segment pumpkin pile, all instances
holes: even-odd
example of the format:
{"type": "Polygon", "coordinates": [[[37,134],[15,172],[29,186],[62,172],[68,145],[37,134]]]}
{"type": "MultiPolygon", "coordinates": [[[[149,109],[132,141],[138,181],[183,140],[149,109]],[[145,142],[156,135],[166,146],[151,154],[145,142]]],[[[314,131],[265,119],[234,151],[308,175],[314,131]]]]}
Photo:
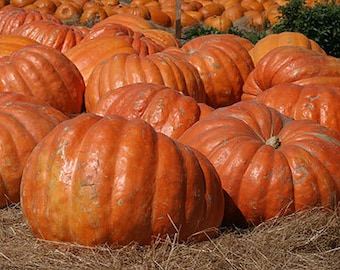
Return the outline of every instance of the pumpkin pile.
{"type": "MultiPolygon", "coordinates": [[[[152,244],[157,238],[177,237],[180,241],[203,241],[218,236],[219,228],[253,226],[267,220],[315,207],[336,208],[340,201],[340,121],[337,111],[340,107],[340,59],[327,55],[318,44],[301,34],[287,32],[277,35],[269,35],[255,45],[248,40],[231,34],[217,34],[195,38],[182,45],[170,32],[152,27],[151,21],[136,14],[125,14],[123,5],[119,4],[122,11],[107,15],[118,4],[113,1],[80,1],[56,1],[54,12],[47,12],[48,1],[26,2],[25,8],[16,0],[0,9],[0,158],[0,208],[20,202],[24,217],[35,237],[47,240],[76,243],[89,246],[105,244],[122,246],[134,242],[144,245],[152,244]],[[70,24],[55,14],[63,4],[68,5],[62,14],[66,15],[71,7],[88,6],[92,11],[77,13],[82,21],[100,7],[107,13],[92,27],[70,24]]],[[[139,5],[152,7],[151,19],[161,5],[169,10],[173,2],[139,1],[139,5]]],[[[192,1],[202,12],[207,5],[192,1]]],[[[139,12],[136,1],[132,7],[139,12]]]]}
{"type": "MultiPolygon", "coordinates": [[[[45,14],[45,17],[52,15],[65,24],[70,25],[88,26],[90,27],[107,18],[117,14],[130,15],[140,18],[160,27],[170,28],[176,26],[176,0],[95,0],[91,1],[85,0],[0,0],[0,8],[7,6],[21,8],[31,11],[32,10],[45,14]]],[[[237,23],[238,20],[243,19],[246,25],[261,29],[265,22],[272,24],[278,21],[278,15],[280,15],[279,7],[287,3],[287,0],[182,0],[179,5],[181,17],[180,22],[183,27],[192,26],[198,24],[202,24],[208,27],[212,27],[224,32],[237,23]]],[[[318,1],[312,0],[307,0],[304,5],[313,6],[318,1]]],[[[9,15],[12,16],[17,16],[16,12],[9,15]]]]}

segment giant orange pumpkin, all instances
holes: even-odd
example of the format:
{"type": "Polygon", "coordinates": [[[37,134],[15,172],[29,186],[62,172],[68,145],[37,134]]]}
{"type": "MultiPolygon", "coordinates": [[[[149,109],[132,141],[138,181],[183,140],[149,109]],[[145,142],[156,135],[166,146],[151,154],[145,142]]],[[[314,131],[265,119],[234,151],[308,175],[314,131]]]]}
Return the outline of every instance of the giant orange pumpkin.
{"type": "Polygon", "coordinates": [[[340,87],[314,86],[304,86],[287,83],[279,84],[272,87],[263,92],[256,97],[257,100],[277,110],[281,113],[289,117],[296,119],[310,119],[335,130],[340,132],[340,119],[339,115],[340,101],[340,87]]]}
{"type": "Polygon", "coordinates": [[[143,56],[135,54],[119,53],[108,58],[97,65],[89,78],[85,93],[85,105],[86,109],[91,111],[99,99],[101,97],[111,90],[125,85],[137,83],[150,83],[161,84],[179,91],[188,96],[192,97],[198,102],[205,102],[206,97],[201,79],[195,67],[188,62],[184,56],[161,52],[143,56]]]}
{"type": "Polygon", "coordinates": [[[299,46],[313,50],[317,51],[323,54],[326,54],[322,48],[315,41],[310,39],[301,33],[295,32],[284,32],[277,34],[270,34],[265,37],[257,42],[254,46],[249,52],[253,60],[255,67],[259,60],[268,52],[272,49],[281,46],[299,46]]]}
{"type": "Polygon", "coordinates": [[[0,183],[0,209],[10,204],[19,202],[20,198],[20,185],[23,169],[29,155],[38,142],[39,142],[56,126],[63,121],[69,119],[64,114],[45,103],[33,97],[25,96],[11,92],[0,92],[0,183]]]}
{"type": "Polygon", "coordinates": [[[146,55],[161,51],[165,48],[158,43],[147,37],[141,32],[134,31],[128,27],[121,24],[113,23],[105,23],[107,24],[94,25],[90,30],[88,34],[86,34],[82,42],[84,42],[98,38],[107,37],[116,37],[121,39],[129,43],[136,53],[142,55],[146,55]]]}
{"type": "Polygon", "coordinates": [[[23,25],[16,29],[13,34],[22,36],[30,38],[42,44],[56,49],[64,53],[71,48],[79,43],[83,38],[85,34],[77,28],[70,26],[46,20],[39,20],[32,23],[23,25]]]}
{"type": "Polygon", "coordinates": [[[29,38],[18,35],[10,34],[1,34],[0,37],[0,57],[9,55],[16,50],[28,45],[37,44],[39,43],[29,38]]]}
{"type": "Polygon", "coordinates": [[[59,19],[49,14],[45,14],[38,11],[28,9],[24,9],[10,5],[6,5],[6,6],[0,9],[0,34],[10,34],[20,26],[24,24],[28,24],[34,21],[39,20],[51,20],[56,22],[61,23],[59,19]]]}
{"type": "Polygon", "coordinates": [[[265,55],[262,58],[247,78],[243,86],[242,100],[254,99],[260,93],[278,84],[285,83],[292,83],[305,86],[308,85],[321,85],[335,87],[340,87],[340,59],[300,46],[280,46],[271,50],[265,55]]]}
{"type": "Polygon", "coordinates": [[[117,37],[102,37],[104,38],[88,40],[80,43],[68,50],[65,54],[76,66],[82,75],[86,85],[89,78],[95,66],[111,56],[122,52],[131,54],[135,54],[136,52],[132,47],[130,43],[117,37]]]}
{"type": "Polygon", "coordinates": [[[43,141],[37,145],[31,154],[23,173],[21,189],[21,202],[23,214],[35,236],[46,240],[74,242],[84,245],[114,244],[125,245],[134,242],[141,244],[151,244],[156,237],[164,238],[168,236],[173,237],[177,232],[177,240],[184,241],[190,238],[196,241],[207,239],[207,235],[214,237],[223,217],[224,203],[223,191],[216,171],[209,161],[199,152],[174,141],[162,133],[156,133],[150,125],[141,120],[129,120],[117,115],[103,117],[88,113],[63,122],[45,137],[43,141]]]}
{"type": "Polygon", "coordinates": [[[83,79],[79,71],[76,67],[66,56],[56,49],[40,44],[33,44],[14,51],[11,55],[0,58],[0,91],[7,92],[13,92],[36,97],[48,103],[57,109],[67,114],[81,113],[83,106],[83,98],[85,87],[83,79]]]}
{"type": "Polygon", "coordinates": [[[253,63],[248,51],[253,46],[250,41],[235,35],[226,34],[211,35],[201,36],[193,39],[184,44],[181,49],[186,53],[188,61],[197,69],[203,82],[205,91],[207,96],[207,104],[215,108],[233,104],[241,99],[243,85],[250,72],[253,70],[253,63]]]}
{"type": "Polygon", "coordinates": [[[319,206],[333,208],[340,202],[340,134],[331,129],[310,120],[294,120],[284,116],[277,111],[257,101],[241,101],[230,106],[216,109],[207,116],[193,125],[184,132],[178,140],[200,151],[212,162],[219,174],[224,189],[231,197],[249,223],[256,224],[274,217],[287,215],[310,208],[319,206]]]}
{"type": "Polygon", "coordinates": [[[108,115],[117,114],[123,116],[128,119],[142,119],[151,125],[156,131],[161,132],[174,139],[178,138],[187,128],[200,119],[201,115],[200,105],[192,98],[184,95],[177,90],[160,84],[144,83],[137,83],[135,84],[129,84],[110,91],[100,98],[92,112],[103,116],[108,115]]]}

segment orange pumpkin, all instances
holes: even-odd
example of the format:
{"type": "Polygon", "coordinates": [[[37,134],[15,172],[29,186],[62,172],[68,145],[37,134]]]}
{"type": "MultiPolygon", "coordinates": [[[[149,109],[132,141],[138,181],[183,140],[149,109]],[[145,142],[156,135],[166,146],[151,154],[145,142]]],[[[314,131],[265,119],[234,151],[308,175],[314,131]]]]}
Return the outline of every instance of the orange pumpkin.
{"type": "Polygon", "coordinates": [[[162,85],[150,83],[138,83],[134,84],[129,84],[112,90],[108,92],[98,100],[92,112],[102,116],[107,116],[115,114],[120,115],[128,119],[142,119],[151,125],[157,132],[161,132],[173,139],[177,139],[184,131],[200,119],[201,112],[198,104],[193,98],[181,94],[178,90],[162,85]]]}
{"type": "Polygon", "coordinates": [[[293,83],[299,85],[319,85],[336,87],[340,87],[340,59],[326,55],[322,53],[299,46],[280,46],[271,50],[261,58],[257,65],[247,78],[243,86],[242,100],[253,99],[262,92],[278,84],[285,83],[293,83]]]}
{"type": "Polygon", "coordinates": [[[107,14],[102,6],[96,4],[92,4],[94,5],[86,6],[86,8],[84,4],[83,10],[80,17],[79,21],[81,25],[85,25],[90,27],[103,20],[107,17],[107,14]]]}
{"type": "Polygon", "coordinates": [[[34,21],[39,20],[51,20],[60,24],[60,20],[50,14],[46,14],[33,10],[24,9],[16,7],[10,5],[6,5],[6,6],[0,9],[0,34],[10,34],[23,24],[28,24],[34,21]]]}
{"type": "Polygon", "coordinates": [[[309,39],[308,37],[301,33],[295,32],[284,32],[277,34],[270,34],[265,37],[257,42],[254,46],[249,52],[253,60],[255,67],[259,60],[267,53],[272,49],[281,46],[299,46],[313,50],[314,50],[323,54],[326,54],[324,50],[313,40],[309,39]]]}
{"type": "Polygon", "coordinates": [[[115,54],[123,52],[131,54],[135,54],[136,52],[129,43],[119,38],[115,37],[105,37],[91,40],[80,43],[68,50],[65,54],[76,66],[80,72],[86,85],[92,72],[96,65],[100,63],[104,60],[115,54]]]}
{"type": "Polygon", "coordinates": [[[15,51],[8,56],[3,56],[0,60],[0,91],[7,92],[13,92],[38,98],[50,104],[50,105],[68,115],[82,112],[83,106],[83,98],[85,87],[83,79],[79,71],[76,67],[66,56],[56,49],[40,44],[34,44],[25,46],[15,51]]]}
{"type": "Polygon", "coordinates": [[[0,92],[0,150],[0,209],[14,203],[20,202],[20,186],[23,169],[29,155],[35,146],[54,128],[63,121],[69,119],[63,113],[42,101],[36,98],[22,95],[12,92],[0,92]]]}
{"type": "Polygon", "coordinates": [[[34,44],[38,44],[39,43],[33,40],[33,39],[13,34],[4,34],[0,35],[0,57],[9,55],[13,52],[25,46],[34,44]]]}
{"type": "Polygon", "coordinates": [[[126,85],[137,83],[151,83],[164,85],[177,90],[181,92],[185,95],[193,97],[198,102],[205,102],[206,97],[201,79],[195,67],[189,63],[183,55],[177,55],[164,52],[160,52],[144,56],[133,54],[121,53],[113,55],[97,65],[89,78],[85,93],[86,110],[92,111],[95,105],[101,97],[111,90],[126,85]]]}
{"type": "MultiPolygon", "coordinates": [[[[249,224],[258,224],[273,217],[283,216],[315,207],[335,208],[340,200],[340,134],[331,129],[310,120],[293,120],[280,114],[277,110],[271,108],[258,101],[242,101],[232,105],[217,109],[204,118],[188,128],[178,140],[183,143],[198,150],[208,158],[218,171],[224,189],[231,197],[246,219],[249,224]]],[[[230,213],[226,213],[227,218],[230,213]]]]}
{"type": "Polygon", "coordinates": [[[21,26],[12,33],[18,35],[29,38],[49,47],[54,48],[64,53],[71,48],[79,43],[84,37],[83,32],[74,27],[62,24],[56,23],[52,21],[44,20],[38,20],[40,21],[35,21],[29,24],[25,24],[21,26]]]}
{"type": "Polygon", "coordinates": [[[224,207],[224,194],[216,171],[209,161],[202,154],[195,150],[176,142],[164,134],[155,132],[151,126],[142,120],[129,120],[117,115],[105,117],[87,113],[63,122],[45,137],[44,141],[37,145],[27,161],[21,183],[21,203],[24,217],[34,235],[39,238],[54,241],[73,242],[83,245],[93,246],[105,244],[119,246],[124,246],[133,242],[143,245],[150,245],[157,238],[176,237],[180,242],[189,240],[202,241],[216,236],[216,229],[221,225],[224,207]]]}
{"type": "Polygon", "coordinates": [[[207,98],[206,103],[210,106],[216,108],[233,104],[241,99],[243,85],[246,79],[254,67],[248,51],[253,45],[250,41],[235,35],[227,34],[216,34],[203,36],[190,40],[181,47],[182,51],[186,54],[189,62],[196,67],[203,82],[207,98]]]}
{"type": "Polygon", "coordinates": [[[332,87],[320,85],[316,86],[312,85],[304,86],[288,83],[284,83],[273,86],[257,96],[255,99],[277,110],[281,113],[289,117],[296,119],[308,119],[313,120],[320,124],[333,129],[340,133],[340,119],[339,115],[340,101],[340,87],[332,87]]]}
{"type": "Polygon", "coordinates": [[[209,17],[204,20],[204,25],[210,27],[214,28],[222,32],[225,32],[233,26],[232,21],[224,16],[222,15],[215,15],[209,17]]]}

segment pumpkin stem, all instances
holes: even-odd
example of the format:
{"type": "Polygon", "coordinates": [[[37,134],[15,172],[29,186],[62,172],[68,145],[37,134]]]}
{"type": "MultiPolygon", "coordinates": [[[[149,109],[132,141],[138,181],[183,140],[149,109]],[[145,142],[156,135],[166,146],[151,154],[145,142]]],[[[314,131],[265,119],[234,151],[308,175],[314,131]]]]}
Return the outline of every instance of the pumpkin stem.
{"type": "Polygon", "coordinates": [[[278,137],[277,136],[273,136],[271,137],[265,142],[267,146],[268,145],[269,145],[275,148],[275,149],[279,148],[279,147],[281,143],[278,137]]]}

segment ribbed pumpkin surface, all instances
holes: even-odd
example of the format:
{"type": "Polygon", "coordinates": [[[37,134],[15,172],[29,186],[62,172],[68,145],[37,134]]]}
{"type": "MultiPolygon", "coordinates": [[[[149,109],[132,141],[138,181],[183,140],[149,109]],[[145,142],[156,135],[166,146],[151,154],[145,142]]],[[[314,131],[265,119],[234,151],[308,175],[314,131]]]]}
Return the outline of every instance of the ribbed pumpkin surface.
{"type": "Polygon", "coordinates": [[[35,44],[26,46],[18,50],[14,51],[11,55],[0,58],[0,91],[17,93],[36,97],[48,103],[57,109],[67,114],[79,113],[82,109],[83,103],[83,96],[85,88],[84,82],[80,73],[74,64],[70,60],[57,50],[41,44],[35,44]]]}
{"type": "Polygon", "coordinates": [[[69,119],[64,114],[45,103],[41,102],[35,98],[21,95],[14,93],[8,93],[0,92],[0,183],[0,208],[4,207],[12,203],[18,203],[20,198],[20,185],[22,173],[28,157],[31,152],[38,142],[40,142],[54,127],[63,121],[69,119]]]}
{"type": "MultiPolygon", "coordinates": [[[[186,240],[194,233],[199,233],[192,239],[199,240],[207,239],[202,230],[214,227],[219,227],[223,218],[224,200],[223,193],[217,173],[211,164],[203,155],[188,147],[177,143],[165,135],[155,132],[152,127],[142,120],[128,120],[120,116],[103,117],[87,113],[64,122],[47,135],[31,154],[24,172],[21,188],[21,198],[23,213],[35,236],[48,240],[76,242],[83,245],[112,244],[126,245],[133,241],[142,244],[149,244],[158,236],[163,238],[167,235],[173,236],[179,228],[178,240],[186,240]]],[[[216,231],[207,231],[211,237],[216,236],[216,231]]]]}
{"type": "Polygon", "coordinates": [[[335,207],[340,200],[340,134],[311,120],[293,120],[284,116],[277,111],[257,101],[242,101],[230,106],[217,109],[190,127],[178,140],[200,151],[211,161],[219,173],[224,190],[230,195],[249,223],[258,224],[263,221],[274,217],[286,215],[302,210],[318,206],[335,207]]]}
{"type": "Polygon", "coordinates": [[[193,97],[197,102],[204,102],[206,97],[204,90],[202,81],[195,67],[188,62],[184,56],[160,52],[145,56],[141,56],[136,54],[130,54],[122,53],[116,54],[97,65],[94,69],[88,81],[85,93],[85,100],[86,108],[91,111],[100,97],[104,95],[109,91],[125,85],[137,83],[148,83],[161,84],[179,91],[186,95],[193,97]]]}

